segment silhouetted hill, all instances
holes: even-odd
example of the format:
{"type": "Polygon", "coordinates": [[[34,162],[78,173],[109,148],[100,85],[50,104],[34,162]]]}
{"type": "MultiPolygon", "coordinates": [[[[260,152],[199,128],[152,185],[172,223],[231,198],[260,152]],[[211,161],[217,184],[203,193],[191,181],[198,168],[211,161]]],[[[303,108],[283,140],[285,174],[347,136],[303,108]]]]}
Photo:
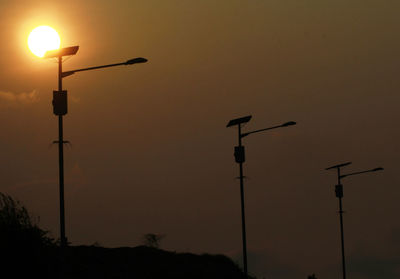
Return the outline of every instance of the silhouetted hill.
{"type": "Polygon", "coordinates": [[[90,246],[77,246],[75,247],[68,247],[65,254],[64,271],[66,278],[144,278],[163,278],[186,279],[191,278],[195,279],[206,278],[210,279],[215,278],[243,278],[243,274],[236,264],[224,255],[197,255],[189,253],[180,253],[170,252],[151,247],[141,246],[130,248],[106,248],[90,246]]]}
{"type": "Polygon", "coordinates": [[[72,246],[65,248],[64,253],[59,247],[53,246],[33,252],[27,251],[26,255],[24,249],[20,249],[5,261],[6,265],[3,271],[13,275],[6,278],[60,278],[77,279],[84,278],[113,279],[122,278],[149,279],[157,278],[172,279],[214,279],[240,279],[244,278],[243,273],[235,263],[227,257],[222,255],[211,255],[207,254],[199,255],[188,253],[179,253],[166,251],[151,247],[141,246],[130,248],[106,248],[94,246],[72,246]]]}
{"type": "Polygon", "coordinates": [[[61,249],[53,239],[47,236],[47,231],[40,229],[36,223],[32,221],[27,209],[17,201],[13,200],[10,196],[0,193],[0,249],[1,253],[0,264],[1,278],[65,278],[78,279],[82,278],[111,279],[124,278],[147,279],[159,278],[190,279],[214,278],[223,279],[235,279],[244,278],[243,274],[236,264],[227,257],[222,255],[197,255],[189,253],[180,253],[165,251],[154,247],[142,246],[130,248],[106,248],[95,246],[71,246],[61,249]]]}

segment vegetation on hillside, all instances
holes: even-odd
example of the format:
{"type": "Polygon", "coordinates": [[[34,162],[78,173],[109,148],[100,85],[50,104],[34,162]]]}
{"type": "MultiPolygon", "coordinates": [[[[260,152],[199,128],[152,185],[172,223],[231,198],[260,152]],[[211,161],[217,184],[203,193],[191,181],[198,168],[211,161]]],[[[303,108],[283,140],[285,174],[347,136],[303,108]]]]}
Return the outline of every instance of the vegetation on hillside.
{"type": "Polygon", "coordinates": [[[32,216],[29,215],[28,211],[20,202],[16,201],[8,195],[0,193],[0,247],[3,256],[2,261],[3,271],[15,275],[16,278],[38,272],[47,266],[45,258],[51,248],[55,247],[55,241],[48,236],[48,232],[39,228],[37,222],[34,222],[32,216]]]}
{"type": "Polygon", "coordinates": [[[146,246],[141,246],[130,248],[106,248],[95,246],[70,246],[62,250],[53,239],[48,236],[48,232],[41,229],[29,214],[27,209],[19,202],[7,195],[0,193],[0,248],[4,259],[2,263],[2,274],[11,274],[7,278],[72,278],[76,279],[83,278],[121,278],[150,279],[154,278],[195,279],[225,279],[244,278],[242,271],[231,259],[222,255],[197,255],[189,253],[180,253],[165,251],[158,248],[163,235],[147,234],[144,239],[146,246]]]}

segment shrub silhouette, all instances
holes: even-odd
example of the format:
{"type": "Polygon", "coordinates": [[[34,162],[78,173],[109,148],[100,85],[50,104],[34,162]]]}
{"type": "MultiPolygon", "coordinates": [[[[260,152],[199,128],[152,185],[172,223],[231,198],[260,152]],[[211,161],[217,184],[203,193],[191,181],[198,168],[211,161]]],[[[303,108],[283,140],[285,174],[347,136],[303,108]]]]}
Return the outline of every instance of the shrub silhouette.
{"type": "Polygon", "coordinates": [[[48,232],[43,230],[38,227],[37,223],[33,221],[26,208],[18,201],[14,200],[11,196],[0,193],[0,248],[4,256],[2,265],[17,277],[22,275],[35,273],[35,270],[44,265],[44,256],[49,248],[55,245],[53,239],[47,236],[48,232]]]}
{"type": "Polygon", "coordinates": [[[0,242],[4,248],[8,246],[15,248],[19,246],[27,246],[31,249],[33,245],[39,247],[53,245],[53,240],[47,236],[48,232],[39,228],[36,222],[32,222],[32,219],[27,210],[19,201],[15,201],[11,196],[1,193],[0,194],[0,242]]]}
{"type": "Polygon", "coordinates": [[[164,234],[158,234],[148,233],[143,236],[143,244],[148,247],[157,248],[159,248],[161,240],[166,237],[165,236],[164,234]]]}

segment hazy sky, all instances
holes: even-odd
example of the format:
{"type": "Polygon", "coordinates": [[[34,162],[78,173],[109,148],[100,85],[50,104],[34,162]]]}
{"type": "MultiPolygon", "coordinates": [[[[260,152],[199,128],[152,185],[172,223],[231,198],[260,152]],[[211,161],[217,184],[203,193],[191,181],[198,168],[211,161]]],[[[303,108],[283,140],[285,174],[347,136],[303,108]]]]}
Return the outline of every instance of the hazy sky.
{"type": "Polygon", "coordinates": [[[57,139],[57,119],[52,113],[52,92],[57,86],[57,66],[55,61],[39,59],[28,50],[26,41],[30,31],[38,25],[50,25],[60,33],[62,46],[80,45],[79,53],[64,63],[65,70],[124,61],[134,57],[147,57],[149,63],[77,74],[63,80],[69,94],[69,113],[65,118],[65,138],[73,144],[65,149],[66,234],[73,245],[98,243],[108,247],[140,245],[144,233],[161,233],[167,235],[160,247],[170,250],[200,253],[223,253],[241,263],[241,230],[238,167],[233,158],[233,148],[237,143],[237,130],[224,128],[230,119],[252,114],[254,119],[243,129],[250,130],[273,126],[291,120],[299,122],[296,126],[246,137],[245,190],[250,273],[262,278],[305,278],[314,272],[318,278],[339,278],[341,274],[338,205],[334,192],[335,172],[323,171],[328,166],[346,161],[354,162],[345,170],[349,172],[383,166],[384,172],[344,179],[345,239],[349,275],[354,279],[369,278],[391,279],[400,277],[399,173],[400,135],[398,126],[400,101],[399,52],[400,1],[340,0],[333,1],[301,0],[244,0],[48,1],[0,1],[0,24],[2,36],[0,63],[0,122],[3,132],[1,138],[1,191],[20,199],[55,237],[59,236],[58,185],[58,151],[52,141],[57,139]]]}

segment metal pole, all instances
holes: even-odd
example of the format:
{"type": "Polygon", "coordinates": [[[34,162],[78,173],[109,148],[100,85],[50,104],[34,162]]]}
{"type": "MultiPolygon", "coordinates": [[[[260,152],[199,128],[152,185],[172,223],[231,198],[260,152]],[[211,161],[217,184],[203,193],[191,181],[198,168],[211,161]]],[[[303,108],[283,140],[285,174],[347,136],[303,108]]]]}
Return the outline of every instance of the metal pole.
{"type": "MultiPolygon", "coordinates": [[[[65,234],[65,222],[64,199],[64,169],[63,146],[63,122],[62,115],[58,116],[59,139],[58,137],[59,153],[59,188],[60,210],[60,235],[61,247],[67,247],[67,242],[65,234]]],[[[61,93],[62,89],[62,56],[58,56],[58,71],[59,69],[58,78],[58,89],[61,93]]]]}
{"type": "Polygon", "coordinates": [[[340,182],[340,168],[338,168],[338,183],[336,191],[336,196],[338,197],[339,201],[339,208],[340,220],[341,240],[342,260],[342,265],[343,279],[346,279],[345,259],[344,240],[343,218],[342,200],[343,194],[343,187],[341,183],[340,182]]]}
{"type": "MultiPolygon", "coordinates": [[[[244,268],[245,278],[248,278],[247,263],[247,257],[246,238],[246,234],[245,217],[245,213],[244,192],[244,186],[243,167],[243,163],[241,160],[239,163],[239,168],[240,174],[239,179],[240,177],[240,185],[241,203],[241,207],[242,227],[242,231],[243,251],[243,264],[244,268]]],[[[241,127],[239,123],[238,128],[238,132],[239,148],[243,147],[242,146],[241,137],[241,127]]]]}
{"type": "Polygon", "coordinates": [[[343,221],[342,212],[343,214],[342,205],[342,198],[339,198],[339,204],[340,222],[341,236],[341,240],[342,258],[342,265],[343,275],[343,279],[346,279],[345,263],[345,259],[344,242],[344,238],[343,225],[343,221]]]}

